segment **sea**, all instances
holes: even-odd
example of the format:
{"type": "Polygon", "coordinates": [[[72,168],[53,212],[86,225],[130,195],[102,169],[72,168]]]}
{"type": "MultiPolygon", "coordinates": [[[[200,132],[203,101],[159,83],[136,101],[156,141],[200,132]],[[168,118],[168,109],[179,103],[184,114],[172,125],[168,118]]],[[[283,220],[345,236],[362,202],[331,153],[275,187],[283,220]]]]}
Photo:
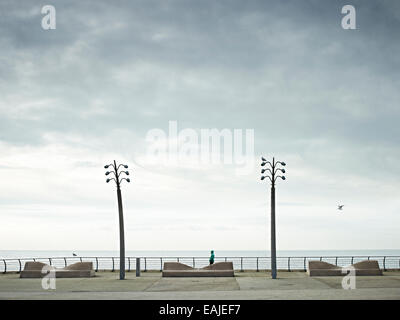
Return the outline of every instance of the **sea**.
{"type": "MultiPolygon", "coordinates": [[[[119,251],[81,250],[65,250],[61,251],[41,250],[0,250],[0,273],[12,271],[21,271],[26,261],[39,261],[57,267],[62,267],[80,261],[92,262],[95,270],[116,270],[119,266],[119,251]]],[[[376,260],[383,269],[400,269],[400,250],[391,249],[381,250],[373,249],[369,250],[277,250],[277,268],[284,270],[305,270],[308,260],[320,260],[341,266],[345,266],[368,259],[376,260]]],[[[135,251],[127,250],[125,254],[126,260],[126,267],[128,271],[133,270],[136,266],[136,258],[140,258],[141,269],[148,270],[162,270],[164,262],[175,261],[199,268],[208,265],[209,250],[177,251],[158,251],[154,250],[144,251],[135,251]]],[[[232,261],[235,270],[255,270],[270,269],[271,263],[269,251],[255,250],[215,250],[215,262],[226,261],[232,261]]]]}
{"type": "MultiPolygon", "coordinates": [[[[119,250],[110,251],[96,250],[0,250],[0,259],[19,258],[32,258],[73,257],[75,255],[79,257],[119,257],[119,250]]],[[[400,256],[400,249],[354,249],[352,250],[277,250],[277,257],[309,257],[332,256],[400,256]]],[[[207,257],[211,254],[209,250],[166,250],[168,251],[152,250],[138,251],[126,250],[126,257],[207,257]]],[[[270,257],[270,252],[266,250],[214,250],[216,256],[223,257],[270,257]]]]}

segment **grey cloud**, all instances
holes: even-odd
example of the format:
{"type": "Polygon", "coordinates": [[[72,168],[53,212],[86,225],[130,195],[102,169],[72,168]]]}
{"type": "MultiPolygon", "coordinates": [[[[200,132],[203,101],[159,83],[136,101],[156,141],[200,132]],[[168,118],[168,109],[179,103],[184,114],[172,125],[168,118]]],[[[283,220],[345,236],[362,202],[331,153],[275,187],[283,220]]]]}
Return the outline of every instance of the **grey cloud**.
{"type": "MultiPolygon", "coordinates": [[[[352,1],[357,10],[357,30],[344,31],[340,26],[342,1],[293,0],[283,1],[154,1],[51,1],[57,10],[57,30],[44,32],[40,27],[42,1],[21,1],[1,1],[0,9],[0,141],[11,146],[41,146],[52,142],[84,148],[94,154],[113,152],[132,160],[143,151],[143,140],[148,130],[156,127],[167,130],[168,120],[178,120],[179,128],[255,128],[256,154],[270,155],[275,154],[299,159],[299,167],[310,164],[314,171],[334,178],[345,176],[367,177],[380,183],[397,187],[400,130],[399,91],[400,44],[397,40],[400,29],[400,3],[396,1],[352,1]]],[[[196,182],[199,190],[211,189],[222,194],[239,190],[243,184],[253,191],[252,182],[225,178],[231,189],[213,185],[208,178],[213,174],[196,173],[178,169],[162,173],[167,177],[179,177],[196,182]]],[[[320,190],[322,182],[309,182],[302,176],[285,190],[299,198],[282,203],[309,204],[311,199],[299,199],[320,190]]],[[[160,197],[153,200],[153,209],[161,213],[163,207],[186,207],[177,200],[160,197]]],[[[62,194],[49,202],[69,203],[71,193],[60,187],[56,189],[62,194]]],[[[93,159],[82,159],[76,166],[91,168],[97,166],[93,159]]],[[[200,200],[183,190],[183,194],[199,206],[207,200],[207,194],[200,200]]],[[[2,195],[1,202],[9,204],[18,200],[18,195],[2,195]]],[[[27,196],[23,203],[43,201],[36,196],[27,196]]],[[[150,199],[137,199],[138,206],[143,209],[150,199]]],[[[324,190],[326,196],[332,196],[336,190],[324,190]]],[[[88,205],[93,199],[76,198],[88,205]]],[[[344,193],[352,189],[347,184],[344,193]]],[[[0,170],[10,170],[3,165],[0,170]]]]}

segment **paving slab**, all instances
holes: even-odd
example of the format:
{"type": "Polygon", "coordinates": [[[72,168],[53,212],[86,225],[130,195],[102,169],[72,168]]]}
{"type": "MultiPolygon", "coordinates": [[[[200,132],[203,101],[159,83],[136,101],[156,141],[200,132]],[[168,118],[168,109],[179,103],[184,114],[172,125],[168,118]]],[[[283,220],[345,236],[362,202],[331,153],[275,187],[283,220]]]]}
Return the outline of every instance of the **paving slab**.
{"type": "MultiPolygon", "coordinates": [[[[400,278],[386,273],[382,276],[360,276],[356,277],[355,282],[355,286],[360,289],[363,288],[400,288],[400,278]]],[[[335,277],[329,276],[327,277],[313,277],[313,280],[318,281],[332,288],[337,289],[342,289],[342,277],[335,277]]]]}
{"type": "Polygon", "coordinates": [[[236,279],[238,283],[241,290],[279,290],[316,289],[328,289],[331,287],[329,285],[311,278],[307,277],[300,277],[296,278],[290,275],[291,276],[283,275],[285,276],[280,275],[277,279],[272,279],[269,277],[237,277],[236,279]]]}
{"type": "Polygon", "coordinates": [[[56,290],[43,290],[41,286],[41,279],[20,279],[18,274],[8,274],[0,275],[0,299],[140,299],[170,300],[179,299],[208,299],[212,300],[233,299],[282,299],[299,299],[303,300],[312,299],[348,300],[355,299],[393,299],[400,300],[400,272],[385,272],[383,276],[372,277],[368,276],[360,276],[356,278],[356,290],[345,290],[341,288],[342,277],[309,277],[305,272],[278,272],[278,279],[271,279],[270,274],[266,272],[235,272],[235,277],[219,278],[162,278],[160,272],[148,272],[137,278],[134,273],[126,273],[127,280],[118,280],[119,274],[111,272],[97,272],[95,278],[57,279],[56,284],[56,290]]]}
{"type": "Polygon", "coordinates": [[[185,277],[183,278],[162,278],[152,284],[146,291],[211,291],[224,291],[239,290],[239,285],[234,277],[185,277]]]}
{"type": "Polygon", "coordinates": [[[267,300],[362,300],[400,300],[400,289],[396,288],[377,289],[358,289],[354,290],[332,289],[300,290],[244,290],[222,291],[188,291],[150,292],[146,291],[142,292],[0,292],[0,299],[9,299],[16,300],[20,299],[39,300],[75,300],[79,299],[104,300],[171,300],[267,300]]]}
{"type": "MultiPolygon", "coordinates": [[[[64,278],[56,279],[56,292],[86,292],[84,291],[94,292],[99,291],[106,292],[119,291],[117,292],[136,291],[143,291],[160,279],[162,273],[147,273],[143,276],[137,277],[133,274],[127,274],[125,280],[119,280],[119,274],[111,272],[97,272],[95,277],[87,278],[64,278]]],[[[19,278],[19,274],[8,274],[0,276],[0,292],[9,291],[21,292],[26,291],[45,291],[42,288],[42,279],[19,278]]]]}

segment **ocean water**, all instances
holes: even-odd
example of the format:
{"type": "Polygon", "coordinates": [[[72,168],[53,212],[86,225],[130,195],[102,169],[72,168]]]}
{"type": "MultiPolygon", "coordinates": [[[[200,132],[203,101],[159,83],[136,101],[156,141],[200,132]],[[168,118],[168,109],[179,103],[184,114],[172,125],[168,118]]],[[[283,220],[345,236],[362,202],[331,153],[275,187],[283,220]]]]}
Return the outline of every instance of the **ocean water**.
{"type": "MultiPolygon", "coordinates": [[[[92,262],[95,270],[117,270],[119,266],[119,251],[51,251],[17,250],[0,250],[0,273],[11,271],[21,271],[26,262],[36,260],[57,267],[64,267],[75,262],[84,261],[92,262]]],[[[282,250],[277,252],[277,268],[283,270],[306,270],[307,260],[321,260],[341,266],[346,266],[369,258],[377,261],[382,269],[400,269],[400,250],[282,250]]],[[[133,251],[127,250],[125,263],[127,271],[136,269],[136,258],[141,258],[141,270],[162,270],[164,262],[177,261],[196,268],[208,265],[209,251],[133,251]]],[[[232,261],[235,270],[247,269],[252,270],[263,270],[270,269],[271,263],[269,252],[265,251],[240,250],[236,251],[215,250],[215,261],[232,261]]]]}
{"type": "MultiPolygon", "coordinates": [[[[58,251],[44,250],[0,250],[0,259],[15,258],[37,258],[60,257],[73,257],[73,252],[79,257],[119,257],[119,251],[81,250],[72,251],[62,250],[58,251]]],[[[333,256],[400,256],[400,249],[367,249],[359,250],[356,249],[352,250],[277,250],[277,257],[310,257],[333,256]]],[[[175,251],[171,250],[165,251],[158,251],[154,250],[148,251],[138,251],[126,250],[126,257],[208,257],[210,252],[205,250],[203,251],[196,250],[190,251],[175,251]]],[[[221,257],[270,257],[270,251],[252,250],[239,250],[235,251],[229,250],[215,250],[215,255],[221,257]]]]}

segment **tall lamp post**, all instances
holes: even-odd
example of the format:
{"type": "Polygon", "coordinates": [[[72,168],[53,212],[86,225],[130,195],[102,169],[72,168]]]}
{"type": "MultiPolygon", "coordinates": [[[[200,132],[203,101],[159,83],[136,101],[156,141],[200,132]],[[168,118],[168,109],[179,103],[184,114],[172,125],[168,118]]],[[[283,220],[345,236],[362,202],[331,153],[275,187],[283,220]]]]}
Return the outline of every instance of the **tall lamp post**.
{"type": "Polygon", "coordinates": [[[270,166],[267,168],[262,168],[261,174],[267,173],[264,177],[264,175],[261,176],[261,180],[264,180],[265,178],[269,178],[271,185],[271,273],[272,279],[276,279],[277,273],[276,250],[276,245],[275,222],[275,184],[277,179],[280,178],[283,180],[287,179],[282,175],[278,175],[279,171],[284,174],[286,170],[278,166],[286,166],[286,162],[276,161],[274,157],[272,160],[272,164],[269,160],[268,162],[263,156],[261,159],[262,161],[261,166],[263,167],[267,164],[270,166]]]}
{"type": "Polygon", "coordinates": [[[112,166],[113,170],[112,171],[108,171],[104,174],[107,176],[113,174],[114,176],[110,178],[107,178],[106,182],[108,183],[112,180],[114,180],[116,184],[117,188],[118,209],[119,213],[119,220],[120,242],[120,280],[125,280],[125,252],[124,229],[123,212],[122,199],[120,185],[124,179],[129,183],[131,179],[124,177],[120,178],[121,174],[129,175],[129,172],[127,171],[120,170],[120,166],[121,167],[126,170],[129,166],[122,164],[117,165],[115,159],[113,164],[105,165],[104,168],[107,169],[112,166]]]}

